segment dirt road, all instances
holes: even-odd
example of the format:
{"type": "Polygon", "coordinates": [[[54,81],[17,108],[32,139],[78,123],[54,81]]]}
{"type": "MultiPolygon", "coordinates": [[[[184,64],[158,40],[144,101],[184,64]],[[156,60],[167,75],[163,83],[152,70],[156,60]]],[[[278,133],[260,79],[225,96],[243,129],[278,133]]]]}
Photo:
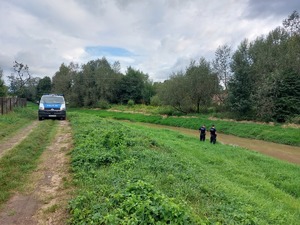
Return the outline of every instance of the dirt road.
{"type": "MultiPolygon", "coordinates": [[[[263,141],[251,139],[241,138],[235,136],[218,133],[217,141],[223,144],[234,145],[242,147],[247,149],[256,151],[275,158],[282,160],[287,161],[291,163],[300,165],[300,147],[286,145],[263,141]]],[[[140,123],[138,124],[146,125],[153,128],[168,129],[178,131],[185,134],[193,136],[199,138],[199,134],[198,130],[195,130],[177,127],[173,127],[161,125],[144,123],[140,123]]],[[[209,138],[209,135],[206,136],[209,138]]],[[[210,140],[205,140],[208,141],[210,140]]]]}
{"type": "Polygon", "coordinates": [[[39,121],[36,121],[34,122],[23,129],[19,130],[14,136],[7,138],[3,140],[0,146],[0,157],[7,151],[15,146],[25,139],[30,132],[37,126],[38,122],[39,121]]]}
{"type": "MultiPolygon", "coordinates": [[[[69,171],[69,157],[67,153],[69,152],[72,146],[71,129],[67,121],[59,121],[59,125],[57,133],[53,142],[44,152],[41,157],[40,163],[37,170],[32,173],[29,184],[26,188],[26,193],[17,193],[4,205],[2,210],[0,213],[0,224],[3,225],[44,225],[49,224],[61,225],[66,224],[67,213],[66,208],[68,200],[70,196],[70,189],[67,184],[70,178],[69,171]]],[[[12,138],[7,140],[7,147],[12,148],[16,142],[13,142],[14,138],[12,138]]],[[[25,139],[27,133],[22,130],[17,135],[23,134],[25,139]]],[[[35,126],[35,121],[31,126],[35,126]]],[[[34,128],[30,126],[26,129],[32,128],[34,128]]]]}

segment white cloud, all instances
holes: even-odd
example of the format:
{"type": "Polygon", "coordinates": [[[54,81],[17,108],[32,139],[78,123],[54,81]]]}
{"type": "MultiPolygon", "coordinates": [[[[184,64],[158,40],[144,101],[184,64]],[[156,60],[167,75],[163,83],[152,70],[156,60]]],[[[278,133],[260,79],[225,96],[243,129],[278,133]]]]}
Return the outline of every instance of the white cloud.
{"type": "Polygon", "coordinates": [[[267,33],[281,24],[282,20],[295,10],[299,11],[300,4],[299,0],[290,0],[288,4],[282,4],[282,0],[266,1],[262,2],[257,0],[226,0],[222,1],[216,0],[110,0],[42,0],[0,0],[0,42],[1,46],[0,61],[0,67],[4,70],[4,74],[10,75],[9,71],[15,59],[28,65],[34,76],[53,76],[62,63],[68,64],[72,62],[83,64],[98,56],[86,53],[86,47],[95,46],[109,47],[113,49],[122,49],[133,54],[128,55],[111,54],[98,57],[105,57],[112,62],[119,60],[124,72],[129,65],[148,74],[152,80],[162,81],[168,78],[170,74],[186,67],[192,59],[197,60],[202,56],[209,60],[213,58],[214,52],[219,45],[228,44],[235,48],[245,38],[252,40],[258,36],[267,33]]]}

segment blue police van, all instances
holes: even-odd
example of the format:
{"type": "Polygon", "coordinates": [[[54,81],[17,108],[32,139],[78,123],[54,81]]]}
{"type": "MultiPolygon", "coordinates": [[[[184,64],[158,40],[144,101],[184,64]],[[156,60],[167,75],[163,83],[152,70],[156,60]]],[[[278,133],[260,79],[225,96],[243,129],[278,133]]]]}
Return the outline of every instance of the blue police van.
{"type": "Polygon", "coordinates": [[[66,118],[66,103],[63,95],[51,94],[46,94],[42,96],[39,102],[38,119],[41,120],[48,118],[55,118],[65,120],[66,118]]]}

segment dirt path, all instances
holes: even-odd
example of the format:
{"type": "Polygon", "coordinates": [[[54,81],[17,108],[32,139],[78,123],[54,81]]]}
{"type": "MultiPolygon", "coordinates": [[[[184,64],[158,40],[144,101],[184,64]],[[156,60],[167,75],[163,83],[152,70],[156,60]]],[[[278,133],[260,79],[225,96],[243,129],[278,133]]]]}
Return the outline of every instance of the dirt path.
{"type": "Polygon", "coordinates": [[[49,147],[44,152],[41,157],[41,161],[36,171],[33,172],[30,179],[30,185],[25,189],[27,189],[26,193],[17,193],[4,205],[3,209],[0,213],[0,225],[45,225],[49,224],[61,225],[66,224],[67,214],[66,208],[68,199],[70,198],[71,187],[67,185],[70,179],[69,170],[69,162],[70,162],[68,154],[72,146],[71,129],[67,121],[59,121],[59,127],[55,139],[49,147]]]}
{"type": "MultiPolygon", "coordinates": [[[[217,141],[224,144],[239,146],[245,148],[259,152],[272,157],[292,163],[300,165],[300,147],[286,145],[263,141],[251,139],[237,137],[235,136],[222,134],[218,133],[217,141]]],[[[199,138],[198,130],[187,129],[185,128],[167,126],[154,124],[142,123],[138,123],[141,124],[146,125],[150,127],[168,129],[177,131],[199,138]]],[[[207,134],[207,141],[209,141],[209,134],[207,134]]]]}
{"type": "Polygon", "coordinates": [[[0,157],[2,157],[7,151],[11,149],[17,145],[26,138],[37,125],[39,121],[35,121],[26,127],[20,130],[13,136],[5,139],[1,141],[0,150],[0,157]]]}

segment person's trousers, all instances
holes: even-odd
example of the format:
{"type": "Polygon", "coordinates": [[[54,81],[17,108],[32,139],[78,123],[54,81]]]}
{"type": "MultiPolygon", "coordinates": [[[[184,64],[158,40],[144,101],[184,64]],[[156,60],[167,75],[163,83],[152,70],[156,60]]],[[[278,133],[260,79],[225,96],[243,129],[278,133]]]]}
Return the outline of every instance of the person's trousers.
{"type": "Polygon", "coordinates": [[[216,136],[211,136],[210,139],[210,143],[211,143],[215,144],[216,142],[216,136]]]}
{"type": "Polygon", "coordinates": [[[200,141],[205,141],[205,134],[200,134],[200,141]]]}

